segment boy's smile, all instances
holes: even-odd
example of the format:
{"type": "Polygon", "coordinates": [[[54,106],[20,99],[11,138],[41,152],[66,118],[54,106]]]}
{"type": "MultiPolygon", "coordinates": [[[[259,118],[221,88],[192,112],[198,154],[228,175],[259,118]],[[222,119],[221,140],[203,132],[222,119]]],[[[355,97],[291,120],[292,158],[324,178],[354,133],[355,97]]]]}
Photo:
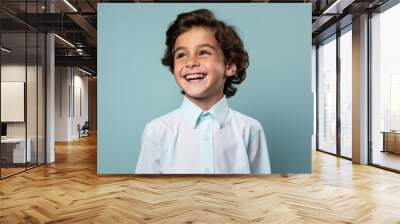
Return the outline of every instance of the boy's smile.
{"type": "Polygon", "coordinates": [[[201,80],[208,74],[203,73],[193,72],[194,73],[189,73],[184,76],[185,79],[190,82],[198,82],[196,81],[201,80]]]}
{"type": "Polygon", "coordinates": [[[190,68],[182,69],[182,75],[185,80],[191,83],[197,83],[202,80],[208,75],[208,71],[207,68],[198,66],[200,67],[196,68],[190,68]]]}
{"type": "Polygon", "coordinates": [[[177,83],[185,93],[189,100],[200,106],[203,110],[207,110],[222,98],[224,85],[227,78],[225,77],[234,75],[235,66],[234,64],[226,65],[224,55],[216,39],[212,30],[202,27],[194,27],[179,36],[176,40],[173,52],[174,64],[174,75],[177,83]]]}

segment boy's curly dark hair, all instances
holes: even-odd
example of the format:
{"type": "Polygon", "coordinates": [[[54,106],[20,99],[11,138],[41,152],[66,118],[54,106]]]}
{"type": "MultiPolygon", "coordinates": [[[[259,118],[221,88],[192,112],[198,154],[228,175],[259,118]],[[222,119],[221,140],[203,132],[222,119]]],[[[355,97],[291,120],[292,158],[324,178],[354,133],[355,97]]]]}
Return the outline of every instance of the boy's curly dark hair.
{"type": "Polygon", "coordinates": [[[193,11],[179,14],[174,22],[169,27],[166,33],[166,47],[163,58],[161,60],[162,64],[169,67],[170,70],[173,74],[174,68],[174,64],[173,49],[177,38],[183,33],[196,26],[205,27],[210,29],[215,32],[215,37],[224,54],[225,59],[225,63],[234,63],[236,66],[236,75],[227,78],[225,83],[223,92],[226,96],[228,98],[236,94],[237,89],[233,84],[239,84],[245,80],[246,76],[246,70],[249,64],[248,54],[244,48],[244,44],[233,26],[226,25],[225,23],[215,18],[214,14],[209,9],[201,9],[193,11]]]}

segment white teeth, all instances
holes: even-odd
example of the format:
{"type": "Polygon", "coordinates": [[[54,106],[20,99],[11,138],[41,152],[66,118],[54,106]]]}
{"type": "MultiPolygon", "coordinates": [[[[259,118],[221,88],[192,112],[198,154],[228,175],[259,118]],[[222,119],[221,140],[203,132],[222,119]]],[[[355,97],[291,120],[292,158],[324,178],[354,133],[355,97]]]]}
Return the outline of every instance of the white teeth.
{"type": "Polygon", "coordinates": [[[200,77],[200,79],[204,78],[205,75],[201,73],[193,73],[195,74],[190,74],[185,76],[186,80],[189,80],[187,81],[194,79],[199,79],[200,77]]]}

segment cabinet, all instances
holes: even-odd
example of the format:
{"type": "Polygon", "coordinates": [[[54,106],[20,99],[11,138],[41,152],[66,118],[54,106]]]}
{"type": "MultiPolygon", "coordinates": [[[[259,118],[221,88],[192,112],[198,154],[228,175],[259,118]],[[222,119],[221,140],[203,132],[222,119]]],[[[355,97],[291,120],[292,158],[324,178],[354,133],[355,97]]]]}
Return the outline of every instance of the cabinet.
{"type": "Polygon", "coordinates": [[[395,132],[393,131],[390,131],[386,132],[382,132],[383,134],[383,152],[390,152],[400,154],[400,133],[399,131],[395,132]]]}
{"type": "Polygon", "coordinates": [[[1,154],[1,159],[5,161],[6,164],[18,164],[27,162],[31,162],[31,158],[32,156],[31,151],[31,147],[32,143],[30,138],[27,139],[27,146],[25,151],[25,138],[8,138],[6,139],[2,139],[1,142],[2,151],[1,154]]]}

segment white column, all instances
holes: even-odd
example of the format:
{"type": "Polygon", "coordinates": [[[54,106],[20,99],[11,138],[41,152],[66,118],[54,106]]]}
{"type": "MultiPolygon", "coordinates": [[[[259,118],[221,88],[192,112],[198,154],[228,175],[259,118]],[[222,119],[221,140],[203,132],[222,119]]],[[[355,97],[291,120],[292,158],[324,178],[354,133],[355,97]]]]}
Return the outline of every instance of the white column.
{"type": "Polygon", "coordinates": [[[54,50],[55,46],[54,41],[54,34],[47,34],[46,39],[47,50],[46,55],[47,59],[47,70],[46,83],[47,85],[46,100],[47,105],[46,112],[47,117],[46,118],[46,142],[47,146],[46,151],[46,163],[51,163],[55,161],[54,135],[55,133],[55,70],[54,72],[55,64],[55,57],[54,50]]]}
{"type": "MultiPolygon", "coordinates": [[[[46,35],[46,63],[47,61],[46,70],[46,163],[50,163],[55,162],[55,147],[54,143],[55,125],[55,47],[54,34],[50,33],[46,35]]],[[[46,8],[47,6],[47,12],[54,12],[54,7],[51,1],[47,1],[46,8]]]]}
{"type": "Polygon", "coordinates": [[[368,160],[368,60],[368,15],[361,15],[360,17],[353,19],[352,30],[353,31],[352,38],[352,52],[353,50],[352,61],[353,64],[352,69],[352,92],[353,96],[352,105],[352,161],[359,164],[367,164],[368,160]]]}

